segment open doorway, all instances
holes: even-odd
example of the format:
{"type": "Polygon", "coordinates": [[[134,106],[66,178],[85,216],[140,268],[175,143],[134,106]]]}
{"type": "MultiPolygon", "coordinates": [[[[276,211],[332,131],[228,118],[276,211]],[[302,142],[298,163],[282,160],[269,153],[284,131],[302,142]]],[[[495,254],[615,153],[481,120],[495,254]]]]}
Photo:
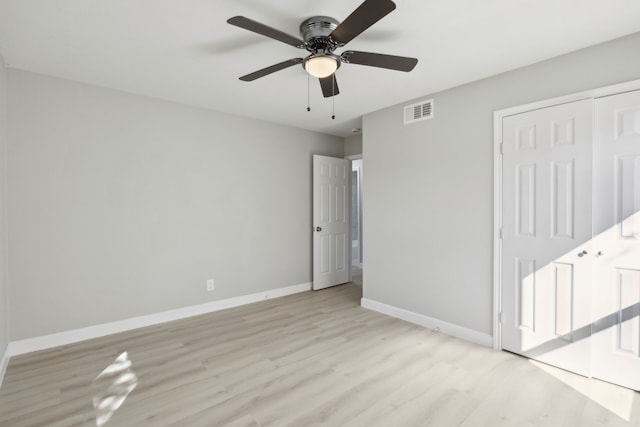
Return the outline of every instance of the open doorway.
{"type": "Polygon", "coordinates": [[[351,187],[351,244],[351,281],[362,286],[363,258],[362,243],[363,239],[362,232],[362,177],[363,161],[361,157],[359,158],[352,158],[351,187]]]}

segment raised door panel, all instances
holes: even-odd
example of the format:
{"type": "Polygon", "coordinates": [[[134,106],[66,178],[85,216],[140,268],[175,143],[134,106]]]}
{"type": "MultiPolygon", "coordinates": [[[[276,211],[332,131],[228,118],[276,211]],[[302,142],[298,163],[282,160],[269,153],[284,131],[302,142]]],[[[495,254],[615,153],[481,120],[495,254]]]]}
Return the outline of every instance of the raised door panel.
{"type": "Polygon", "coordinates": [[[635,358],[640,358],[640,270],[616,269],[615,297],[615,307],[616,321],[614,327],[614,351],[620,355],[635,358]]]}
{"type": "Polygon", "coordinates": [[[515,196],[516,200],[516,236],[524,236],[535,237],[536,233],[536,164],[518,164],[516,167],[516,192],[515,196]]]}
{"type": "Polygon", "coordinates": [[[624,155],[615,157],[614,177],[615,183],[614,198],[614,214],[620,238],[638,240],[640,237],[640,208],[640,155],[624,155]]]}
{"type": "Polygon", "coordinates": [[[552,175],[551,182],[551,223],[552,237],[561,238],[573,239],[574,235],[574,221],[575,214],[574,207],[575,197],[574,192],[575,184],[574,159],[569,160],[563,160],[553,161],[551,171],[552,175]]]}

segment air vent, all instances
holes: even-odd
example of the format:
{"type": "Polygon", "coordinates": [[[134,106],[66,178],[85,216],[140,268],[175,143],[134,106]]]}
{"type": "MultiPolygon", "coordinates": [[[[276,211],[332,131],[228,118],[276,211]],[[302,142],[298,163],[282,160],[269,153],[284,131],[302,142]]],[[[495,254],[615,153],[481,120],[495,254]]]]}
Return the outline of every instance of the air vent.
{"type": "Polygon", "coordinates": [[[433,118],[433,99],[430,100],[422,101],[418,103],[410,105],[404,107],[404,124],[415,123],[415,122],[433,118]]]}

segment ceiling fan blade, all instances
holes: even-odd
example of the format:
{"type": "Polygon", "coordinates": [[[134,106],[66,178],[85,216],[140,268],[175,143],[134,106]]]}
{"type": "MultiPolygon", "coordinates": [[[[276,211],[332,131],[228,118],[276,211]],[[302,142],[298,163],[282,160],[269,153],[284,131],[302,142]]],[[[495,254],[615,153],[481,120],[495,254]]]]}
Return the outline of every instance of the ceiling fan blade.
{"type": "Polygon", "coordinates": [[[236,16],[227,20],[227,23],[256,33],[282,42],[298,48],[304,48],[305,44],[302,40],[276,29],[242,16],[236,16]]]}
{"type": "Polygon", "coordinates": [[[418,62],[418,59],[414,58],[365,52],[353,51],[344,51],[341,56],[344,62],[354,64],[370,66],[395,70],[408,72],[412,70],[418,62]]]}
{"type": "Polygon", "coordinates": [[[396,8],[395,2],[389,0],[366,0],[340,24],[333,31],[330,36],[336,42],[343,45],[347,43],[384,17],[396,8]]]}
{"type": "Polygon", "coordinates": [[[262,69],[252,73],[246,75],[239,78],[240,80],[245,81],[252,81],[265,76],[281,70],[303,62],[303,58],[294,58],[262,69]]]}
{"type": "Polygon", "coordinates": [[[325,98],[331,97],[339,94],[339,91],[337,81],[335,77],[335,73],[330,76],[323,78],[319,79],[323,94],[325,98]]]}

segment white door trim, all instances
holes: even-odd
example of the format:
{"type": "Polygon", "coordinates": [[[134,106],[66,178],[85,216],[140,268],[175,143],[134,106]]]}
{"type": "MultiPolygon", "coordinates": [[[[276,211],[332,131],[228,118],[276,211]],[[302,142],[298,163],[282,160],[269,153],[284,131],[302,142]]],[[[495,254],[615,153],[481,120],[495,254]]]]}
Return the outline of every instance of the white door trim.
{"type": "MultiPolygon", "coordinates": [[[[352,155],[344,156],[344,158],[348,160],[349,160],[352,164],[354,160],[359,160],[363,159],[363,155],[361,154],[356,154],[352,155]]],[[[350,241],[352,241],[351,228],[352,224],[351,223],[351,215],[349,218],[349,237],[350,241]]],[[[351,266],[349,269],[349,279],[350,283],[353,280],[353,276],[351,266]]],[[[351,204],[352,196],[351,192],[352,188],[352,185],[350,182],[349,189],[349,200],[351,204]]],[[[350,204],[350,209],[351,211],[352,207],[350,204]]],[[[362,204],[361,207],[362,209],[362,204]]],[[[361,228],[361,223],[360,226],[361,228]]],[[[351,259],[351,254],[350,257],[351,259]]]]}
{"type": "MultiPolygon", "coordinates": [[[[344,158],[352,162],[355,160],[363,160],[363,154],[355,154],[353,155],[344,156],[344,158]]],[[[362,242],[362,215],[361,213],[359,226],[360,228],[360,242],[362,242]]],[[[350,183],[349,188],[349,201],[353,200],[351,192],[352,187],[350,183]]],[[[349,219],[349,232],[350,236],[349,237],[351,241],[351,216],[349,219]]],[[[349,281],[353,280],[351,268],[349,270],[349,281]]],[[[362,197],[361,195],[360,206],[361,211],[362,209],[362,197]]],[[[360,268],[363,268],[361,262],[360,268]]],[[[362,188],[360,191],[362,195],[362,188]]],[[[352,208],[350,205],[350,209],[352,208]]]]}
{"type": "Polygon", "coordinates": [[[505,117],[529,111],[577,101],[585,99],[592,99],[636,90],[640,90],[640,79],[627,82],[572,94],[499,110],[494,112],[494,204],[493,279],[493,349],[502,350],[500,316],[502,305],[501,297],[502,293],[502,242],[501,237],[503,200],[502,199],[502,156],[501,152],[502,136],[502,122],[505,117]]]}

